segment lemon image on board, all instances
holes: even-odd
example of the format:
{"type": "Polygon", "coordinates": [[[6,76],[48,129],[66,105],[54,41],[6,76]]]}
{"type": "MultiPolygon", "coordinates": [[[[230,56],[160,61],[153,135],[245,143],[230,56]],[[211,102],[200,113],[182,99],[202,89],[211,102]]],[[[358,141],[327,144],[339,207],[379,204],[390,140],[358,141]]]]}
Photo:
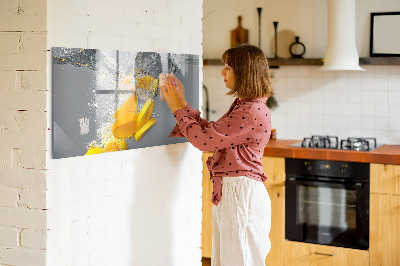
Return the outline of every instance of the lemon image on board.
{"type": "Polygon", "coordinates": [[[151,118],[151,119],[147,121],[147,123],[136,132],[135,137],[136,141],[139,141],[147,132],[156,122],[156,120],[155,118],[151,118]]]}
{"type": "Polygon", "coordinates": [[[129,147],[125,139],[120,139],[117,141],[121,150],[128,150],[129,148],[129,147]]]}
{"type": "Polygon", "coordinates": [[[107,143],[104,147],[104,152],[111,152],[120,151],[120,147],[116,141],[111,141],[107,143]]]}
{"type": "Polygon", "coordinates": [[[148,122],[152,114],[154,106],[154,101],[150,99],[149,98],[141,110],[137,119],[138,127],[141,128],[148,122]]]}
{"type": "Polygon", "coordinates": [[[137,96],[135,91],[122,105],[122,106],[118,108],[118,110],[114,113],[113,118],[116,119],[117,119],[127,114],[128,113],[133,113],[136,111],[137,107],[137,96]]]}
{"type": "Polygon", "coordinates": [[[90,155],[104,153],[103,149],[101,148],[89,148],[86,154],[84,155],[90,155]]]}
{"type": "Polygon", "coordinates": [[[111,132],[114,137],[118,139],[123,139],[132,137],[139,128],[137,121],[138,117],[138,113],[133,113],[130,112],[126,113],[115,121],[111,128],[111,132]]]}

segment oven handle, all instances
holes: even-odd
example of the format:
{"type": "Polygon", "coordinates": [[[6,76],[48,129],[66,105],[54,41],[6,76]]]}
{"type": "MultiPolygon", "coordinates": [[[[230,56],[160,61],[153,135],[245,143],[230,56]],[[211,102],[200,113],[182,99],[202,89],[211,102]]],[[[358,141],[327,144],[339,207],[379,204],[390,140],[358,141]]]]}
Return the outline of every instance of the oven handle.
{"type": "Polygon", "coordinates": [[[292,181],[306,185],[315,185],[322,184],[329,185],[329,184],[345,186],[346,187],[356,189],[360,189],[363,187],[363,183],[362,182],[350,183],[344,182],[324,181],[326,182],[319,180],[313,181],[305,180],[302,178],[293,177],[289,177],[288,176],[287,181],[292,181]]]}

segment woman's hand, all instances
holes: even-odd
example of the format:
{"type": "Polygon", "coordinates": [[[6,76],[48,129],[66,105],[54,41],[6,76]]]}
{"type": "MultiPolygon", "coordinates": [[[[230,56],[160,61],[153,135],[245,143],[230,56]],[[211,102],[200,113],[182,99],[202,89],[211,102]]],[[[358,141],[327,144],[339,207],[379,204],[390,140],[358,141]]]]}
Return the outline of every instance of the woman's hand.
{"type": "Polygon", "coordinates": [[[165,86],[160,87],[164,95],[165,100],[171,111],[173,114],[176,110],[185,108],[186,104],[187,104],[185,99],[184,96],[184,88],[181,82],[177,79],[173,77],[167,77],[167,79],[164,85],[165,86]]]}

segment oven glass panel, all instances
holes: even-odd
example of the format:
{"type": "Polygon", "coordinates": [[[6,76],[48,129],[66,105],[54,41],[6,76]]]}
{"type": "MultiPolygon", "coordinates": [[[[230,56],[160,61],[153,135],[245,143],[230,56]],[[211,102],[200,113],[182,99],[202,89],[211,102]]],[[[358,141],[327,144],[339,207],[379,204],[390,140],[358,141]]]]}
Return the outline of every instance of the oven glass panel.
{"type": "Polygon", "coordinates": [[[317,187],[311,186],[297,186],[297,199],[298,207],[297,224],[304,224],[326,228],[334,228],[343,230],[356,229],[356,191],[342,188],[317,187]]]}

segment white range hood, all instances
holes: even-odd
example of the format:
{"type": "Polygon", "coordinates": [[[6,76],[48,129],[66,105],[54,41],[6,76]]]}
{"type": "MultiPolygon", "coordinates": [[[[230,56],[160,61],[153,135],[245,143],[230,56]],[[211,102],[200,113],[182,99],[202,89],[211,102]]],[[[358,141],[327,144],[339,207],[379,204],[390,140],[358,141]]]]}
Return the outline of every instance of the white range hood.
{"type": "Polygon", "coordinates": [[[355,0],[328,0],[328,40],[327,47],[325,52],[323,65],[319,70],[328,71],[353,70],[362,71],[366,71],[359,66],[359,57],[356,46],[356,21],[355,17],[356,13],[356,8],[355,0]]]}

